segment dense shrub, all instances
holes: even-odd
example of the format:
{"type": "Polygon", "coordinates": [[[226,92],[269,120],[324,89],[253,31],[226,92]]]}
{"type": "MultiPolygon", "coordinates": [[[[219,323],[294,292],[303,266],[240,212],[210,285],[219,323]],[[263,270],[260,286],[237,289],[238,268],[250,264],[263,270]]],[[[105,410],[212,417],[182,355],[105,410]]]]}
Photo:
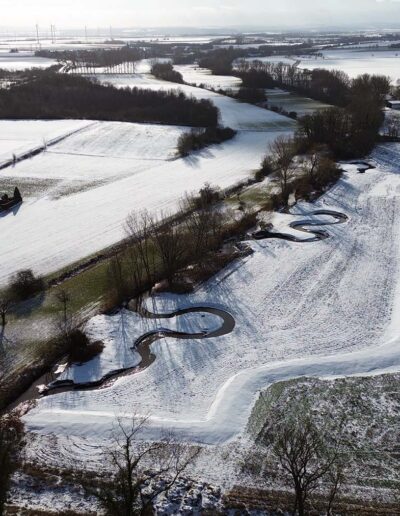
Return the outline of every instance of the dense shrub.
{"type": "Polygon", "coordinates": [[[264,89],[260,88],[252,87],[241,87],[237,93],[236,98],[245,102],[254,103],[258,103],[266,101],[267,99],[264,89]]]}
{"type": "Polygon", "coordinates": [[[265,89],[268,88],[273,88],[275,84],[274,80],[271,74],[266,71],[253,68],[249,68],[251,69],[235,72],[235,74],[242,79],[243,86],[247,88],[261,88],[265,89]]]}
{"type": "Polygon", "coordinates": [[[334,161],[333,161],[327,157],[322,157],[319,161],[312,176],[308,175],[304,175],[297,178],[293,183],[292,188],[295,193],[296,199],[303,199],[309,201],[313,200],[313,198],[318,196],[339,179],[341,175],[341,171],[334,161]]]}
{"type": "Polygon", "coordinates": [[[78,329],[74,329],[66,335],[68,349],[69,351],[69,359],[70,363],[82,363],[86,362],[90,360],[96,356],[102,351],[104,347],[103,343],[99,342],[90,343],[88,338],[82,331],[78,329]]]}
{"type": "Polygon", "coordinates": [[[24,300],[29,298],[44,290],[44,280],[40,277],[36,277],[30,268],[26,270],[22,270],[13,275],[10,281],[9,286],[9,291],[12,298],[18,301],[24,300]]]}
{"type": "Polygon", "coordinates": [[[210,145],[221,143],[233,138],[237,132],[230,128],[208,127],[204,130],[191,130],[190,132],[182,134],[179,138],[177,146],[178,154],[182,157],[188,156],[193,151],[199,150],[210,145]]]}
{"type": "Polygon", "coordinates": [[[184,82],[182,75],[174,69],[172,64],[168,62],[166,63],[158,62],[152,65],[151,72],[156,78],[167,81],[183,84],[184,82]]]}
{"type": "Polygon", "coordinates": [[[246,50],[231,47],[229,48],[218,48],[209,52],[203,57],[199,59],[199,67],[207,68],[211,70],[213,74],[218,75],[228,75],[232,73],[232,63],[235,59],[246,56],[247,54],[246,50]]]}
{"type": "Polygon", "coordinates": [[[336,157],[342,159],[362,157],[371,151],[376,141],[379,130],[384,118],[380,105],[372,100],[368,101],[364,96],[364,102],[355,102],[346,109],[340,108],[332,108],[315,112],[299,119],[299,130],[297,134],[297,141],[300,149],[306,150],[316,145],[327,144],[336,157]]]}
{"type": "Polygon", "coordinates": [[[273,169],[273,163],[271,157],[267,154],[262,160],[260,169],[258,172],[262,174],[262,177],[266,177],[270,175],[274,170],[273,169]]]}
{"type": "Polygon", "coordinates": [[[87,119],[138,122],[158,122],[167,124],[184,125],[199,127],[214,126],[218,124],[219,111],[209,100],[190,98],[180,91],[156,91],[137,88],[118,89],[110,85],[102,85],[93,80],[76,75],[61,74],[42,72],[29,81],[21,83],[10,88],[0,90],[0,118],[13,119],[44,119],[83,118],[87,119]]]}
{"type": "Polygon", "coordinates": [[[188,202],[191,209],[203,209],[207,208],[211,206],[220,200],[221,200],[221,194],[220,190],[207,183],[199,190],[199,195],[190,197],[190,202],[188,202]]]}

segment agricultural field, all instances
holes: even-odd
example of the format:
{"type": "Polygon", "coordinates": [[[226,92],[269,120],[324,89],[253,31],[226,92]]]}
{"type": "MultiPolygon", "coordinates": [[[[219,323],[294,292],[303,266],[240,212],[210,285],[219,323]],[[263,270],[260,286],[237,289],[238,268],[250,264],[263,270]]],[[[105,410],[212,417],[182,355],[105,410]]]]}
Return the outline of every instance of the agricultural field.
{"type": "MultiPolygon", "coordinates": [[[[214,339],[181,341],[166,337],[151,345],[156,358],[153,365],[136,376],[119,378],[111,387],[94,392],[69,392],[42,399],[26,418],[26,423],[35,432],[60,434],[60,447],[69,447],[62,434],[74,435],[95,440],[109,431],[116,413],[148,413],[152,414],[148,435],[154,438],[165,424],[182,438],[210,444],[225,443],[242,435],[256,394],[262,385],[302,375],[327,377],[388,371],[397,366],[399,358],[398,321],[391,314],[396,312],[399,300],[398,281],[398,246],[396,242],[398,223],[397,171],[381,165],[376,169],[360,175],[355,166],[349,165],[343,179],[314,206],[300,205],[284,221],[279,220],[277,226],[280,231],[294,219],[323,225],[329,216],[306,215],[316,209],[336,210],[348,216],[347,223],[326,227],[330,237],[320,242],[294,243],[270,240],[252,244],[255,253],[224,271],[191,296],[160,295],[148,308],[157,314],[170,313],[187,306],[214,306],[233,315],[237,325],[231,333],[214,339]],[[380,262],[373,259],[379,248],[380,262]],[[370,287],[367,292],[363,287],[366,281],[370,287]],[[390,219],[379,215],[390,214],[390,219]],[[86,417],[82,421],[82,408],[86,417]]],[[[144,328],[130,323],[122,335],[130,343],[139,337],[144,328]]],[[[126,316],[110,316],[110,329],[115,326],[111,318],[126,316]]]]}
{"type": "MultiPolygon", "coordinates": [[[[380,467],[387,468],[386,479],[395,485],[398,480],[395,466],[396,425],[392,426],[391,441],[380,421],[385,400],[387,422],[398,414],[398,389],[391,373],[398,371],[400,357],[398,312],[400,299],[398,230],[399,224],[399,175],[395,160],[397,145],[378,147],[371,158],[376,168],[360,174],[356,165],[342,165],[346,172],[338,183],[314,204],[300,203],[288,214],[277,214],[270,220],[278,231],[302,236],[288,225],[295,220],[328,231],[329,237],[319,241],[292,242],[275,239],[248,242],[254,253],[232,264],[191,295],[160,294],[146,300],[147,309],[157,315],[153,321],[126,309],[112,315],[97,316],[88,322],[87,333],[92,341],[102,340],[106,345],[104,357],[82,367],[67,368],[61,377],[77,382],[94,381],[117,368],[135,366],[138,358],[131,345],[143,334],[160,328],[189,333],[183,340],[166,335],[151,344],[152,364],[132,374],[118,376],[109,384],[91,391],[78,390],[49,395],[37,401],[24,418],[30,441],[29,459],[57,467],[80,463],[98,469],[103,449],[117,417],[150,416],[140,436],[145,440],[159,439],[166,427],[179,440],[202,445],[202,456],[190,470],[190,476],[223,486],[226,491],[241,486],[261,487],[246,470],[239,474],[237,468],[251,449],[251,438],[260,416],[259,391],[270,389],[288,397],[293,387],[298,397],[303,395],[323,412],[339,393],[347,414],[356,398],[363,397],[363,411],[354,410],[350,431],[353,439],[363,439],[360,448],[371,446],[371,434],[363,432],[364,425],[376,414],[374,445],[390,450],[380,467]],[[195,340],[189,336],[200,331],[212,332],[223,323],[218,316],[209,315],[203,320],[194,314],[178,315],[166,324],[164,317],[183,308],[212,307],[230,314],[236,323],[225,335],[195,340]],[[331,210],[346,215],[348,219],[337,224],[326,212],[331,210]],[[376,394],[376,399],[364,397],[366,383],[376,394]],[[298,376],[311,379],[291,383],[298,376]],[[386,157],[392,151],[392,164],[386,157]],[[311,214],[322,209],[326,214],[311,214]]],[[[368,466],[347,493],[363,496],[365,500],[391,500],[391,495],[374,478],[375,458],[368,458],[368,466]]],[[[267,486],[275,489],[278,485],[271,478],[267,486]]],[[[19,496],[25,496],[26,489],[19,489],[19,496]]],[[[269,410],[280,410],[280,403],[269,410]]]]}
{"type": "Polygon", "coordinates": [[[265,90],[269,108],[276,107],[280,108],[288,112],[296,112],[299,117],[312,113],[317,110],[328,108],[330,106],[321,102],[276,88],[277,89],[269,89],[265,90]]]}
{"type": "MultiPolygon", "coordinates": [[[[103,514],[94,498],[84,494],[72,470],[110,476],[106,453],[116,432],[143,418],[144,424],[135,436],[135,451],[170,438],[170,444],[199,451],[174,487],[155,502],[157,516],[180,514],[249,514],[262,506],[264,496],[290,495],[290,487],[268,450],[259,451],[259,439],[292,403],[305,404],[319,424],[346,416],[346,443],[355,453],[347,465],[350,475],[343,490],[346,500],[362,502],[372,515],[378,503],[394,508],[400,483],[398,470],[400,337],[400,142],[375,133],[376,147],[359,161],[339,158],[332,145],[309,146],[307,155],[291,140],[300,122],[277,111],[305,116],[330,106],[281,89],[266,89],[266,108],[215,92],[220,89],[239,90],[242,80],[230,75],[218,76],[193,64],[174,66],[187,85],[158,80],[150,73],[154,58],[136,61],[133,73],[118,73],[118,68],[87,66],[85,76],[116,87],[182,92],[189,97],[210,100],[219,110],[219,126],[234,129],[232,138],[220,143],[211,126],[211,146],[195,146],[199,134],[185,126],[115,121],[96,112],[96,120],[0,120],[0,193],[19,188],[24,201],[0,213],[0,298],[6,298],[10,277],[25,268],[44,278],[45,286],[37,295],[11,302],[0,329],[0,387],[16,378],[29,387],[9,408],[16,407],[25,431],[22,467],[13,473],[10,492],[14,511],[24,507],[35,513],[103,514]],[[127,238],[127,217],[148,212],[148,232],[133,218],[129,242],[127,238]],[[192,146],[187,154],[177,152],[188,138],[192,146]],[[166,240],[176,238],[176,249],[162,247],[166,240]],[[275,150],[275,161],[261,161],[275,150]],[[250,509],[246,499],[261,503],[250,509]],[[85,341],[83,347],[73,342],[72,337],[85,341]],[[289,149],[290,157],[277,155],[289,149]]],[[[274,55],[260,60],[344,70],[351,78],[365,72],[389,74],[393,84],[400,79],[397,52],[360,47],[323,51],[323,58],[274,55]]],[[[217,42],[213,36],[152,36],[150,32],[144,40],[171,46],[160,60],[171,61],[175,43],[184,46],[207,44],[223,48],[236,38],[217,42]]],[[[104,38],[74,38],[45,43],[44,48],[108,48],[104,38]]],[[[9,70],[26,60],[24,68],[34,66],[35,57],[28,52],[14,55],[0,51],[0,69],[3,57],[9,70]]],[[[271,34],[264,37],[270,46],[311,41],[271,34]]],[[[376,111],[383,110],[383,100],[374,96],[376,111]]],[[[81,73],[67,66],[58,73],[81,73]]],[[[128,33],[122,41],[140,41],[128,33]]],[[[40,66],[51,66],[45,58],[40,66]]]]}
{"type": "Polygon", "coordinates": [[[352,78],[365,73],[372,73],[389,76],[395,85],[400,79],[400,51],[396,50],[378,50],[369,49],[360,51],[348,50],[331,50],[322,52],[323,58],[309,58],[301,59],[300,67],[309,69],[320,68],[324,68],[329,70],[338,69],[346,73],[352,78]]]}
{"type": "MultiPolygon", "coordinates": [[[[24,196],[24,184],[28,192],[27,201],[22,204],[16,218],[10,214],[2,218],[2,233],[4,237],[4,258],[0,274],[0,284],[4,285],[11,273],[25,267],[32,267],[36,273],[50,274],[116,243],[124,238],[123,222],[130,212],[145,209],[158,214],[162,212],[175,212],[185,192],[196,192],[207,182],[221,188],[227,188],[247,178],[257,169],[271,142],[280,134],[291,134],[296,126],[292,120],[270,111],[236,101],[225,96],[194,87],[184,86],[183,91],[188,94],[212,100],[220,110],[222,124],[238,130],[237,137],[221,145],[208,148],[185,159],[175,159],[177,141],[184,128],[139,124],[86,122],[86,128],[47,148],[45,152],[1,171],[0,176],[6,187],[19,184],[24,196]],[[21,252],[22,248],[30,249],[27,253],[21,252]]],[[[127,85],[158,89],[178,89],[179,85],[156,80],[146,73],[133,76],[96,76],[100,79],[123,87],[127,85]]],[[[19,149],[20,142],[13,141],[5,147],[7,155],[19,149]]],[[[34,123],[16,122],[5,122],[14,126],[13,133],[18,132],[18,125],[31,127],[34,123]]],[[[85,122],[64,122],[83,126],[85,122]]]]}
{"type": "MultiPolygon", "coordinates": [[[[376,74],[384,75],[389,77],[394,85],[400,80],[400,50],[374,49],[350,49],[333,49],[321,51],[322,56],[276,56],[259,58],[260,61],[277,63],[282,62],[286,64],[293,65],[297,63],[300,68],[309,69],[323,68],[329,70],[340,70],[348,74],[350,78],[354,78],[359,75],[372,72],[376,74]]],[[[249,57],[248,60],[253,60],[249,57]]]]}
{"type": "Polygon", "coordinates": [[[23,70],[29,68],[47,68],[58,63],[54,60],[40,57],[36,57],[33,52],[27,51],[15,53],[12,53],[5,51],[0,50],[0,69],[3,69],[11,71],[18,71],[23,70]]]}
{"type": "Polygon", "coordinates": [[[193,65],[179,65],[174,67],[177,71],[181,73],[185,82],[197,86],[204,85],[208,88],[230,90],[235,91],[239,89],[242,82],[240,78],[232,76],[213,75],[210,70],[193,65]]]}
{"type": "Polygon", "coordinates": [[[0,120],[0,166],[12,160],[14,155],[18,158],[27,153],[34,153],[37,149],[54,143],[90,125],[91,122],[80,120],[58,120],[54,121],[38,120],[26,120],[22,121],[4,120],[0,120]]]}

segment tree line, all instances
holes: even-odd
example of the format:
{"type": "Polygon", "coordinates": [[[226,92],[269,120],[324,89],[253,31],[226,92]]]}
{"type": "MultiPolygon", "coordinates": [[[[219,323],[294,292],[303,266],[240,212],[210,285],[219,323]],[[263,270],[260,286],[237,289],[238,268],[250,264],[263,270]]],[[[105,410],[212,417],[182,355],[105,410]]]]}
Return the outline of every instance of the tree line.
{"type": "Polygon", "coordinates": [[[206,184],[197,195],[187,195],[181,202],[181,216],[174,217],[165,213],[156,218],[147,211],[132,214],[126,219],[125,226],[126,237],[124,250],[115,253],[108,266],[108,275],[113,294],[107,303],[113,307],[125,300],[140,295],[159,281],[166,280],[170,288],[179,288],[179,279],[176,273],[191,263],[198,268],[200,278],[210,266],[215,271],[222,266],[214,252],[219,249],[225,240],[231,236],[240,234],[255,224],[255,216],[245,213],[235,218],[229,213],[218,210],[216,204],[221,198],[219,191],[206,184]]]}
{"type": "Polygon", "coordinates": [[[180,157],[186,157],[193,151],[200,150],[210,145],[218,144],[231,139],[236,135],[236,131],[228,127],[209,127],[205,129],[193,129],[190,131],[182,134],[178,139],[177,150],[180,157]]]}
{"type": "Polygon", "coordinates": [[[36,73],[34,79],[16,84],[8,89],[0,89],[0,117],[6,119],[58,119],[71,118],[135,122],[151,122],[198,127],[218,126],[219,111],[211,101],[187,96],[182,91],[156,91],[137,88],[129,88],[119,89],[109,85],[103,85],[95,81],[75,75],[59,74],[52,72],[36,73]]]}
{"type": "Polygon", "coordinates": [[[363,157],[372,150],[379,137],[379,132],[384,120],[383,108],[385,104],[385,98],[390,89],[390,82],[388,78],[381,76],[364,74],[350,81],[347,92],[345,106],[318,111],[300,118],[299,123],[298,140],[306,149],[316,145],[328,145],[336,158],[345,159],[363,157]]]}
{"type": "MultiPolygon", "coordinates": [[[[360,77],[351,81],[348,75],[339,70],[331,70],[319,69],[309,70],[300,68],[295,64],[277,63],[269,62],[238,60],[232,73],[238,76],[242,79],[244,86],[259,88],[283,87],[291,91],[340,107],[345,107],[352,101],[354,96],[360,93],[360,77]]],[[[369,83],[367,87],[370,93],[384,95],[390,92],[390,80],[387,76],[368,75],[369,83]]],[[[363,89],[362,94],[365,90],[365,83],[363,89]]]]}
{"type": "Polygon", "coordinates": [[[310,52],[314,53],[307,42],[295,47],[283,44],[274,46],[268,45],[262,45],[255,47],[236,47],[232,46],[221,48],[214,48],[205,52],[200,50],[194,53],[194,57],[200,67],[208,68],[216,75],[230,75],[232,71],[233,63],[236,60],[248,57],[267,57],[275,55],[285,55],[289,53],[293,55],[310,52]]]}
{"type": "Polygon", "coordinates": [[[152,75],[159,79],[167,81],[176,83],[183,84],[184,82],[182,74],[175,70],[173,66],[170,62],[162,63],[164,62],[157,62],[152,65],[151,70],[152,75]]]}
{"type": "Polygon", "coordinates": [[[134,63],[139,60],[145,58],[145,53],[143,49],[139,47],[131,47],[126,45],[121,48],[112,49],[68,50],[59,51],[49,50],[36,50],[35,56],[40,57],[54,59],[64,66],[82,73],[96,73],[96,69],[102,67],[106,72],[110,72],[118,66],[124,66],[127,72],[134,73],[134,63]]]}
{"type": "Polygon", "coordinates": [[[314,112],[299,119],[300,128],[297,134],[297,139],[304,151],[316,145],[327,145],[331,150],[335,158],[344,159],[362,157],[370,152],[378,139],[379,132],[384,120],[383,108],[388,94],[391,89],[390,79],[385,76],[365,74],[351,80],[343,71],[316,69],[312,71],[300,69],[296,66],[282,63],[266,63],[241,61],[233,73],[241,78],[245,87],[250,91],[255,91],[278,86],[315,99],[332,104],[334,107],[314,112]]]}

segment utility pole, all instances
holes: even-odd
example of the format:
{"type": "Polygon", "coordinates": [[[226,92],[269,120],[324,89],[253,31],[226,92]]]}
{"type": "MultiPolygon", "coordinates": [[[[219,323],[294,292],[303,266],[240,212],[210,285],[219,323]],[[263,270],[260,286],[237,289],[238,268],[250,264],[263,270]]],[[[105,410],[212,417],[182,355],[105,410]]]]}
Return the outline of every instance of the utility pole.
{"type": "Polygon", "coordinates": [[[55,42],[55,28],[52,24],[50,27],[51,39],[51,43],[54,44],[55,42]]]}
{"type": "Polygon", "coordinates": [[[36,24],[36,29],[37,43],[39,50],[40,48],[40,41],[39,32],[39,28],[38,24],[36,24]]]}

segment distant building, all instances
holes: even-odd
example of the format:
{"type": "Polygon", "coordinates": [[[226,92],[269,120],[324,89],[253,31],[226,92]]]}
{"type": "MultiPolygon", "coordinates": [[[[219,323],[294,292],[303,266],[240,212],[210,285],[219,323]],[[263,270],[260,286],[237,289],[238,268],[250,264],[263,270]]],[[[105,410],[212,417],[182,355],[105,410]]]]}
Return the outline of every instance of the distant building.
{"type": "Polygon", "coordinates": [[[400,110],[400,100],[389,100],[387,103],[388,107],[396,110],[400,110]]]}

